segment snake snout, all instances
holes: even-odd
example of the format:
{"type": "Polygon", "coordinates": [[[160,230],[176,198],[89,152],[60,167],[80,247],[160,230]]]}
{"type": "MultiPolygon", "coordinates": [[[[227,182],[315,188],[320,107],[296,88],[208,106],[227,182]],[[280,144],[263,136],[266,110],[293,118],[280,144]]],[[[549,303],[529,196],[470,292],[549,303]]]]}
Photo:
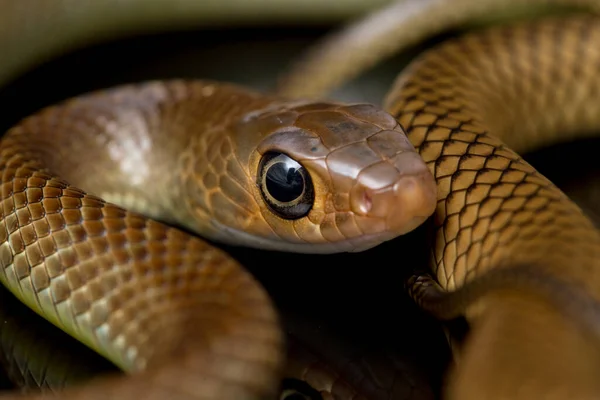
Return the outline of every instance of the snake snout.
{"type": "Polygon", "coordinates": [[[423,167],[409,173],[397,173],[395,179],[384,186],[377,188],[363,184],[356,185],[351,194],[351,204],[352,210],[355,214],[385,221],[385,231],[399,235],[408,233],[420,225],[434,212],[437,200],[437,189],[435,180],[424,164],[423,167]]]}
{"type": "Polygon", "coordinates": [[[410,175],[400,178],[393,187],[393,191],[388,197],[390,201],[396,203],[390,207],[391,212],[386,215],[386,223],[388,230],[402,234],[411,231],[423,223],[427,218],[433,214],[437,201],[437,187],[435,181],[428,170],[415,175],[410,175]]]}

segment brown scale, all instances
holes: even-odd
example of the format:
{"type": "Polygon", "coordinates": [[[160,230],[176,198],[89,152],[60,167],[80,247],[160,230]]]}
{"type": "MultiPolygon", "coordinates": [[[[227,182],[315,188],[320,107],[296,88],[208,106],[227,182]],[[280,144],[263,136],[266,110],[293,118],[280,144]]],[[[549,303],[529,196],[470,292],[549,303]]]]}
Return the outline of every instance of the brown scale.
{"type": "Polygon", "coordinates": [[[315,104],[284,100],[225,83],[174,80],[122,86],[74,98],[36,113],[9,130],[0,142],[1,208],[0,281],[23,303],[130,374],[106,378],[64,391],[64,399],[142,396],[154,400],[176,393],[178,398],[229,399],[260,399],[277,393],[284,363],[284,340],[276,311],[262,286],[232,258],[206,241],[147,217],[172,222],[215,241],[291,251],[331,253],[372,247],[422,223],[435,208],[435,181],[393,117],[371,105],[315,104]],[[289,221],[271,210],[261,196],[259,162],[266,151],[283,152],[309,170],[316,200],[306,214],[289,221]],[[332,193],[345,194],[348,201],[331,209],[332,193]],[[340,189],[335,186],[351,173],[351,185],[340,189]],[[401,138],[381,146],[377,136],[401,138]],[[367,160],[359,157],[366,148],[372,153],[367,160]],[[400,201],[404,207],[388,208],[400,201]],[[373,138],[373,151],[366,143],[373,138]]]}
{"type": "MultiPolygon", "coordinates": [[[[598,62],[593,43],[597,41],[597,20],[573,20],[566,24],[562,20],[519,30],[516,35],[506,30],[489,32],[484,40],[470,38],[461,45],[448,45],[442,56],[428,55],[423,62],[414,64],[404,76],[408,82],[398,97],[390,97],[390,101],[407,107],[403,110],[395,109],[401,122],[410,130],[412,140],[439,181],[439,202],[435,220],[437,230],[432,268],[444,289],[454,289],[479,277],[496,276],[487,272],[493,267],[509,266],[516,261],[529,266],[518,271],[506,269],[508,277],[525,277],[530,289],[541,288],[546,296],[552,288],[575,295],[573,304],[584,307],[591,303],[592,318],[597,294],[594,262],[597,258],[598,236],[582,213],[553,185],[503,144],[518,152],[562,138],[567,129],[584,130],[598,126],[596,109],[591,101],[598,92],[598,80],[593,77],[598,62]],[[521,107],[506,107],[508,102],[523,103],[521,107]],[[511,137],[511,132],[519,132],[522,137],[511,137]]],[[[104,204],[94,207],[111,210],[112,214],[90,216],[91,221],[82,220],[79,209],[61,209],[62,204],[49,204],[69,218],[48,216],[46,225],[38,223],[41,234],[55,235],[56,239],[37,250],[29,221],[40,209],[36,189],[54,182],[45,178],[26,190],[33,190],[31,209],[23,192],[23,179],[13,175],[22,172],[24,177],[48,172],[33,159],[53,160],[56,166],[76,153],[86,152],[88,144],[96,140],[96,145],[112,147],[110,134],[98,138],[68,141],[70,146],[57,146],[54,140],[37,142],[37,154],[28,154],[28,139],[7,150],[24,158],[12,160],[15,164],[4,169],[2,190],[6,242],[0,251],[5,261],[14,261],[12,266],[5,264],[6,277],[13,280],[12,288],[22,296],[48,284],[50,289],[38,292],[38,299],[45,295],[50,300],[30,301],[30,306],[43,312],[40,308],[70,295],[77,299],[74,315],[47,307],[49,313],[76,320],[77,327],[100,323],[105,317],[100,299],[105,286],[121,288],[115,304],[109,304],[109,310],[122,308],[121,317],[115,316],[115,329],[136,337],[136,342],[143,343],[153,331],[149,326],[152,312],[146,297],[138,298],[130,280],[150,281],[149,271],[161,271],[160,288],[165,281],[179,292],[189,269],[175,268],[172,276],[160,266],[167,260],[182,265],[182,244],[204,254],[215,254],[203,242],[184,238],[176,231],[104,204]],[[81,221],[80,227],[93,221],[102,223],[98,232],[108,232],[111,218],[126,221],[125,226],[115,227],[116,232],[97,241],[90,236],[86,244],[75,241],[84,236],[80,228],[70,228],[68,222],[81,221]],[[47,253],[49,262],[55,254],[65,264],[54,262],[54,280],[41,269],[38,277],[26,265],[31,261],[34,265],[47,253]],[[123,230],[144,231],[147,248],[157,250],[148,252],[150,261],[134,245],[128,252],[123,249],[124,238],[135,244],[138,235],[127,237],[123,230]],[[72,287],[62,279],[76,265],[72,287]],[[133,265],[129,272],[113,271],[115,264],[133,265]],[[108,261],[96,255],[103,247],[113,254],[108,261]],[[81,280],[90,278],[88,291],[78,291],[81,280]],[[94,259],[101,268],[86,268],[86,261],[94,259]],[[134,316],[139,318],[135,326],[127,326],[134,316]],[[126,305],[138,301],[145,309],[126,305]],[[67,251],[59,251],[58,246],[68,246],[67,251]],[[25,206],[16,210],[16,202],[25,206]]],[[[522,290],[509,296],[490,295],[466,311],[474,324],[473,339],[461,357],[458,384],[458,398],[477,398],[525,388],[519,395],[526,398],[555,395],[559,398],[573,397],[575,391],[594,395],[599,392],[592,379],[596,377],[597,343],[575,328],[574,319],[590,323],[589,313],[582,318],[572,314],[567,318],[538,297],[528,298],[522,290]],[[533,377],[532,384],[521,386],[523,377],[533,377]]],[[[174,220],[184,220],[192,209],[197,213],[229,200],[252,199],[236,191],[232,181],[243,182],[249,175],[231,158],[225,157],[229,148],[226,137],[210,136],[214,140],[203,143],[215,165],[235,176],[200,174],[212,189],[219,188],[214,182],[223,180],[225,189],[212,192],[208,198],[180,207],[162,193],[136,192],[139,176],[130,173],[132,194],[121,197],[116,189],[97,194],[122,204],[145,210],[149,216],[162,216],[166,210],[175,211],[174,220]]],[[[396,20],[395,30],[409,33],[405,40],[391,40],[389,31],[374,30],[388,40],[364,40],[356,43],[383,44],[383,53],[393,51],[394,44],[405,46],[419,39],[472,17],[515,6],[514,2],[494,0],[480,1],[458,0],[454,3],[434,1],[419,14],[404,13],[409,20],[396,20]]],[[[165,363],[164,368],[127,380],[114,381],[114,386],[92,386],[90,390],[109,387],[125,396],[145,396],[139,389],[150,381],[154,383],[152,397],[171,396],[175,390],[184,398],[186,388],[218,398],[230,396],[241,398],[240,393],[253,396],[251,385],[223,385],[208,379],[203,388],[195,387],[184,358],[183,365],[165,363]],[[169,384],[170,377],[185,381],[187,386],[169,384]]],[[[331,197],[323,196],[317,204],[321,212],[314,212],[309,219],[313,225],[298,224],[287,230],[282,229],[272,236],[289,240],[306,239],[326,241],[357,234],[356,223],[362,218],[337,218],[325,212],[331,210],[331,197]],[[329,234],[316,235],[315,224],[329,234]]],[[[129,130],[133,146],[144,149],[144,137],[138,133],[161,127],[159,115],[192,128],[198,122],[185,117],[198,111],[171,114],[170,101],[164,103],[166,109],[155,109],[152,100],[146,109],[132,97],[140,112],[133,115],[123,114],[120,121],[129,130]]],[[[63,125],[67,132],[81,134],[92,131],[100,125],[111,133],[113,119],[103,120],[87,114],[85,106],[80,117],[69,119],[56,108],[27,127],[34,132],[41,128],[51,131],[66,120],[76,121],[72,126],[63,125]]],[[[371,56],[382,52],[371,46],[368,51],[349,51],[337,41],[335,65],[352,68],[372,62],[371,56]],[[360,55],[357,63],[341,58],[346,53],[353,57],[360,55]]],[[[170,167],[189,177],[196,172],[193,164],[195,146],[189,146],[181,158],[156,159],[156,164],[166,165],[173,160],[179,161],[170,167]]],[[[233,105],[210,108],[211,113],[241,113],[240,104],[262,107],[261,100],[253,95],[234,89],[233,96],[241,95],[233,105]]],[[[149,183],[146,188],[170,186],[173,191],[185,187],[173,197],[179,199],[193,190],[193,185],[170,185],[170,177],[162,172],[153,176],[142,177],[149,183]]],[[[262,208],[249,201],[248,208],[253,214],[251,223],[241,225],[255,227],[267,236],[274,225],[262,208]]],[[[48,195],[77,200],[82,193],[69,193],[63,181],[56,181],[60,194],[53,187],[48,195]]],[[[564,1],[538,0],[536,4],[598,6],[592,1],[564,1]]],[[[64,173],[75,178],[72,182],[85,183],[78,165],[65,163],[68,167],[64,173]]],[[[172,100],[188,93],[186,84],[173,84],[167,96],[172,100]]],[[[179,321],[184,329],[196,333],[187,323],[187,315],[173,313],[172,318],[179,321]]],[[[95,171],[87,170],[84,175],[98,177],[118,175],[113,171],[106,173],[101,168],[95,171]]],[[[107,167],[107,160],[86,160],[92,168],[107,167]]],[[[199,371],[206,372],[206,366],[190,355],[190,363],[199,371]]],[[[97,111],[110,113],[111,105],[123,100],[112,98],[105,107],[99,106],[97,111]]],[[[222,277],[208,274],[204,288],[209,288],[222,277]]],[[[214,86],[208,85],[206,94],[233,94],[229,89],[213,91],[214,86]]],[[[302,80],[305,89],[321,82],[316,74],[312,80],[302,80]]],[[[242,165],[248,160],[251,146],[242,146],[242,165]]],[[[274,381],[267,372],[258,384],[267,387],[274,381]]],[[[163,88],[156,84],[145,87],[159,96],[163,88]]],[[[331,185],[330,178],[321,172],[319,185],[331,185]]],[[[268,303],[260,289],[249,283],[264,304],[268,303]]],[[[229,266],[224,255],[216,252],[219,265],[229,266]]],[[[366,121],[359,114],[350,112],[348,118],[366,121]]],[[[138,349],[143,365],[146,354],[144,349],[138,349]]],[[[232,265],[233,277],[239,277],[237,265],[232,265]]],[[[342,205],[346,199],[341,195],[335,204],[342,205]]],[[[305,153],[302,158],[309,164],[313,160],[305,153]]],[[[168,151],[172,142],[167,141],[162,145],[168,151]]],[[[131,165],[120,165],[122,169],[131,171],[131,165]]],[[[164,325],[176,325],[167,317],[164,325]]],[[[394,154],[407,152],[402,146],[394,154]]],[[[344,79],[342,73],[329,76],[344,79]]],[[[123,90],[126,105],[128,90],[123,90]]],[[[88,338],[92,347],[95,335],[88,338]]],[[[210,367],[223,366],[215,361],[210,367]]],[[[171,342],[176,344],[180,337],[176,336],[171,342]]],[[[250,304],[245,298],[238,303],[250,304]]],[[[71,392],[74,397],[84,392],[71,392]]],[[[258,382],[254,376],[247,381],[258,382]]],[[[514,391],[508,397],[516,398],[514,391]]],[[[265,370],[255,370],[259,375],[265,370]]],[[[37,24],[21,24],[29,27],[37,24]]]]}
{"type": "Polygon", "coordinates": [[[451,375],[446,393],[449,399],[512,398],[594,398],[600,393],[597,372],[600,368],[599,316],[600,312],[600,236],[593,224],[576,204],[516,153],[596,134],[600,122],[600,76],[597,69],[600,64],[600,19],[588,16],[549,18],[532,23],[491,29],[442,44],[439,48],[425,53],[400,75],[386,99],[385,106],[399,121],[438,181],[438,206],[433,218],[431,269],[434,277],[418,276],[411,279],[409,289],[419,304],[441,318],[452,318],[465,313],[472,329],[451,375]]]}

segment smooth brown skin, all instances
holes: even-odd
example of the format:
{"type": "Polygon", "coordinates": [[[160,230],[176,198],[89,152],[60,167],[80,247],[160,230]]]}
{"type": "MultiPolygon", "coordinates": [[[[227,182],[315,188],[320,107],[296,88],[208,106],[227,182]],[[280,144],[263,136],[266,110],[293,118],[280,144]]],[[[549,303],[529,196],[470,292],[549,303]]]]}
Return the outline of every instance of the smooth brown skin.
{"type": "Polygon", "coordinates": [[[435,208],[435,180],[406,137],[395,119],[373,106],[284,101],[235,86],[201,81],[167,81],[120,87],[84,96],[47,108],[9,130],[0,143],[1,192],[3,208],[0,280],[19,300],[132,375],[102,380],[64,393],[64,399],[142,396],[151,400],[166,397],[214,399],[260,399],[276,394],[283,364],[282,335],[275,310],[262,287],[229,256],[198,238],[139,215],[135,211],[189,228],[205,237],[222,242],[291,251],[322,253],[363,250],[406,232],[422,223],[435,208]],[[261,194],[259,162],[266,151],[283,151],[307,169],[313,181],[315,201],[307,215],[293,220],[280,218],[265,203],[261,194]],[[128,211],[69,185],[67,181],[132,210],[128,211]],[[102,169],[84,171],[83,164],[102,169]]]}

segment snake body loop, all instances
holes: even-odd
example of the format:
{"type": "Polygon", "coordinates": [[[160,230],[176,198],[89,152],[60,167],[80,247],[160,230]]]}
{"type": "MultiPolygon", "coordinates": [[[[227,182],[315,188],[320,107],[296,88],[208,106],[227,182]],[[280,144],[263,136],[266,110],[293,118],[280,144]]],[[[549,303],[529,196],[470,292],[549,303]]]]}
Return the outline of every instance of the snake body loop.
{"type": "MultiPolygon", "coordinates": [[[[582,326],[574,323],[585,319],[597,335],[597,311],[600,298],[600,236],[593,224],[577,205],[515,152],[595,134],[600,124],[600,76],[597,68],[600,63],[600,22],[596,16],[547,19],[492,29],[448,42],[422,56],[399,76],[385,101],[385,108],[397,117],[438,181],[438,206],[434,215],[431,265],[434,276],[444,290],[468,290],[470,285],[481,285],[476,291],[489,298],[497,285],[523,293],[542,290],[545,302],[569,310],[545,329],[560,332],[560,324],[582,326]]],[[[513,333],[503,337],[502,346],[518,346],[527,342],[535,355],[520,353],[500,358],[487,368],[466,358],[471,373],[462,376],[462,387],[449,398],[477,398],[494,389],[496,398],[529,398],[547,394],[581,399],[597,393],[598,387],[591,378],[597,366],[588,364],[574,379],[573,371],[556,380],[550,378],[549,367],[562,372],[560,356],[550,359],[535,346],[545,343],[557,353],[570,353],[569,343],[580,341],[583,329],[552,341],[545,332],[535,339],[524,333],[513,333]],[[526,368],[528,356],[546,365],[532,370],[526,368]],[[491,384],[499,376],[506,377],[508,384],[491,384]],[[481,391],[472,383],[477,379],[486,382],[481,391]],[[536,383],[526,384],[529,379],[537,379],[536,383]]],[[[475,312],[476,304],[451,304],[461,297],[450,294],[445,299],[447,308],[462,306],[477,328],[480,320],[502,308],[501,297],[475,312]]],[[[504,324],[522,332],[527,328],[508,313],[504,324]]],[[[594,354],[578,354],[580,367],[594,359],[594,354]]],[[[472,347],[470,357],[487,346],[480,343],[478,347],[472,347]]],[[[598,336],[585,340],[598,344],[598,336]]]]}
{"type": "Polygon", "coordinates": [[[509,265],[516,262],[538,265],[554,275],[581,284],[597,297],[598,234],[592,223],[568,197],[515,152],[531,150],[535,146],[554,144],[574,138],[592,135],[600,122],[596,99],[600,82],[596,69],[600,59],[596,44],[599,37],[598,20],[593,17],[546,19],[535,24],[525,24],[491,30],[450,42],[420,58],[399,77],[385,101],[385,107],[396,116],[438,181],[438,205],[435,215],[435,244],[432,263],[437,280],[445,289],[452,290],[497,265],[509,265]],[[575,256],[580,267],[568,268],[575,256]]]}
{"type": "MultiPolygon", "coordinates": [[[[65,393],[65,398],[145,397],[162,399],[176,392],[179,398],[256,399],[275,393],[281,367],[281,336],[275,311],[263,290],[236,262],[203,241],[141,216],[138,212],[187,227],[211,239],[271,249],[320,253],[364,250],[412,230],[433,213],[431,270],[443,291],[459,290],[503,267],[509,293],[496,293],[494,284],[484,285],[475,301],[460,305],[474,328],[447,392],[449,398],[595,398],[600,392],[596,379],[600,364],[599,338],[572,321],[593,321],[595,314],[574,315],[578,306],[595,310],[600,297],[600,235],[579,207],[517,154],[535,147],[594,134],[600,124],[598,108],[600,21],[595,16],[564,16],[491,29],[444,44],[420,56],[398,78],[383,104],[389,114],[372,106],[298,100],[262,95],[234,86],[205,82],[156,82],[89,95],[46,109],[10,130],[0,143],[2,219],[0,254],[0,279],[24,303],[130,372],[132,376],[105,379],[65,393]],[[511,284],[525,275],[513,266],[527,266],[529,288],[538,288],[552,280],[558,290],[577,290],[582,295],[560,315],[550,302],[511,284]],[[270,184],[291,188],[296,197],[272,193],[266,177],[273,160],[282,162],[270,184]],[[91,174],[80,169],[75,154],[89,151],[88,164],[108,167],[108,172],[91,174]],[[154,171],[153,165],[163,165],[174,174],[154,171]],[[98,191],[93,196],[69,184],[98,191]],[[311,207],[298,207],[297,202],[308,201],[311,207]]],[[[438,25],[418,19],[401,46],[472,16],[515,2],[457,0],[453,2],[406,2],[418,15],[441,18],[438,25]]],[[[337,81],[325,61],[314,82],[337,81]]],[[[333,43],[353,43],[352,35],[339,34],[333,43]]],[[[328,56],[317,51],[311,64],[328,56]]],[[[291,86],[280,93],[300,95],[291,86]]],[[[576,3],[594,8],[597,1],[576,3]]],[[[457,296],[446,296],[450,308],[457,296]]],[[[539,5],[565,3],[539,0],[539,5]]]]}
{"type": "MultiPolygon", "coordinates": [[[[1,209],[0,281],[22,302],[135,377],[131,379],[121,378],[65,392],[65,398],[129,396],[133,392],[146,398],[164,398],[173,390],[182,398],[257,399],[275,394],[281,374],[283,342],[277,315],[262,287],[232,259],[202,240],[142,216],[138,212],[188,228],[216,241],[314,253],[357,250],[371,247],[421,224],[435,207],[435,181],[393,118],[373,106],[285,101],[231,85],[200,81],[167,81],[125,86],[89,94],[40,111],[8,131],[0,143],[1,209]],[[302,192],[311,190],[310,208],[288,219],[272,203],[289,201],[285,177],[265,186],[258,183],[269,177],[277,161],[286,174],[297,174],[300,163],[303,169],[302,192]],[[103,168],[94,175],[81,169],[79,156],[85,150],[87,163],[103,168]],[[394,213],[387,212],[390,203],[404,204],[394,213]],[[94,188],[95,196],[70,185],[94,188]],[[128,210],[104,201],[110,198],[128,210]]],[[[293,191],[293,198],[305,198],[293,191]]]]}
{"type": "MultiPolygon", "coordinates": [[[[276,388],[282,343],[277,317],[266,294],[240,266],[217,249],[196,238],[103,201],[72,186],[50,171],[73,172],[73,178],[78,179],[79,164],[71,157],[82,149],[57,146],[58,135],[79,135],[107,148],[107,153],[96,157],[118,157],[114,136],[121,122],[130,126],[132,135],[125,141],[148,140],[143,127],[152,122],[143,113],[156,113],[159,103],[152,104],[154,94],[163,100],[174,99],[177,93],[191,97],[204,87],[155,84],[139,89],[146,95],[137,99],[135,112],[126,108],[136,89],[125,88],[111,96],[97,95],[96,110],[106,110],[108,97],[119,105],[118,110],[123,119],[109,117],[110,112],[94,112],[94,106],[78,107],[78,101],[43,111],[7,133],[0,144],[2,209],[1,281],[18,298],[41,315],[129,372],[148,371],[134,378],[139,382],[150,381],[154,384],[134,386],[117,379],[112,384],[100,384],[95,391],[72,392],[65,398],[91,398],[135,395],[150,398],[163,398],[175,389],[182,398],[195,398],[200,388],[203,398],[254,398],[260,396],[264,388],[276,388]],[[187,376],[186,384],[172,387],[176,375],[187,376]],[[94,131],[101,126],[105,127],[104,134],[94,131]],[[196,376],[205,376],[199,387],[196,376]],[[216,286],[231,289],[215,291],[216,286]],[[239,346],[246,342],[245,351],[239,346]]],[[[140,176],[124,176],[132,188],[128,198],[135,198],[140,176]]],[[[105,190],[113,189],[110,172],[106,170],[101,173],[106,181],[105,190]]],[[[137,164],[135,169],[143,176],[143,165],[137,164]]],[[[157,179],[147,190],[156,189],[157,179]]],[[[99,164],[90,153],[89,161],[99,164]]],[[[132,145],[128,150],[145,149],[132,145]]],[[[122,163],[114,168],[127,168],[122,163]]]]}

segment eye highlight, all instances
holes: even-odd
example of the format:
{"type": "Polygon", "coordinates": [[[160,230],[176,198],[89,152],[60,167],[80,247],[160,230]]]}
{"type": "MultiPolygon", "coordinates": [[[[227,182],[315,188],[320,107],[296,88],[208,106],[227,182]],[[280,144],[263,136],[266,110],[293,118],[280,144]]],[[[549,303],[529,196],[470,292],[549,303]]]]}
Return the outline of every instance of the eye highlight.
{"type": "Polygon", "coordinates": [[[306,169],[300,164],[285,154],[276,152],[269,152],[264,154],[260,162],[258,170],[258,184],[263,198],[271,210],[283,219],[297,219],[307,215],[313,205],[314,199],[314,189],[310,175],[306,169]]]}
{"type": "Polygon", "coordinates": [[[281,392],[278,400],[323,400],[321,394],[307,383],[296,379],[289,378],[283,379],[281,392]]]}

